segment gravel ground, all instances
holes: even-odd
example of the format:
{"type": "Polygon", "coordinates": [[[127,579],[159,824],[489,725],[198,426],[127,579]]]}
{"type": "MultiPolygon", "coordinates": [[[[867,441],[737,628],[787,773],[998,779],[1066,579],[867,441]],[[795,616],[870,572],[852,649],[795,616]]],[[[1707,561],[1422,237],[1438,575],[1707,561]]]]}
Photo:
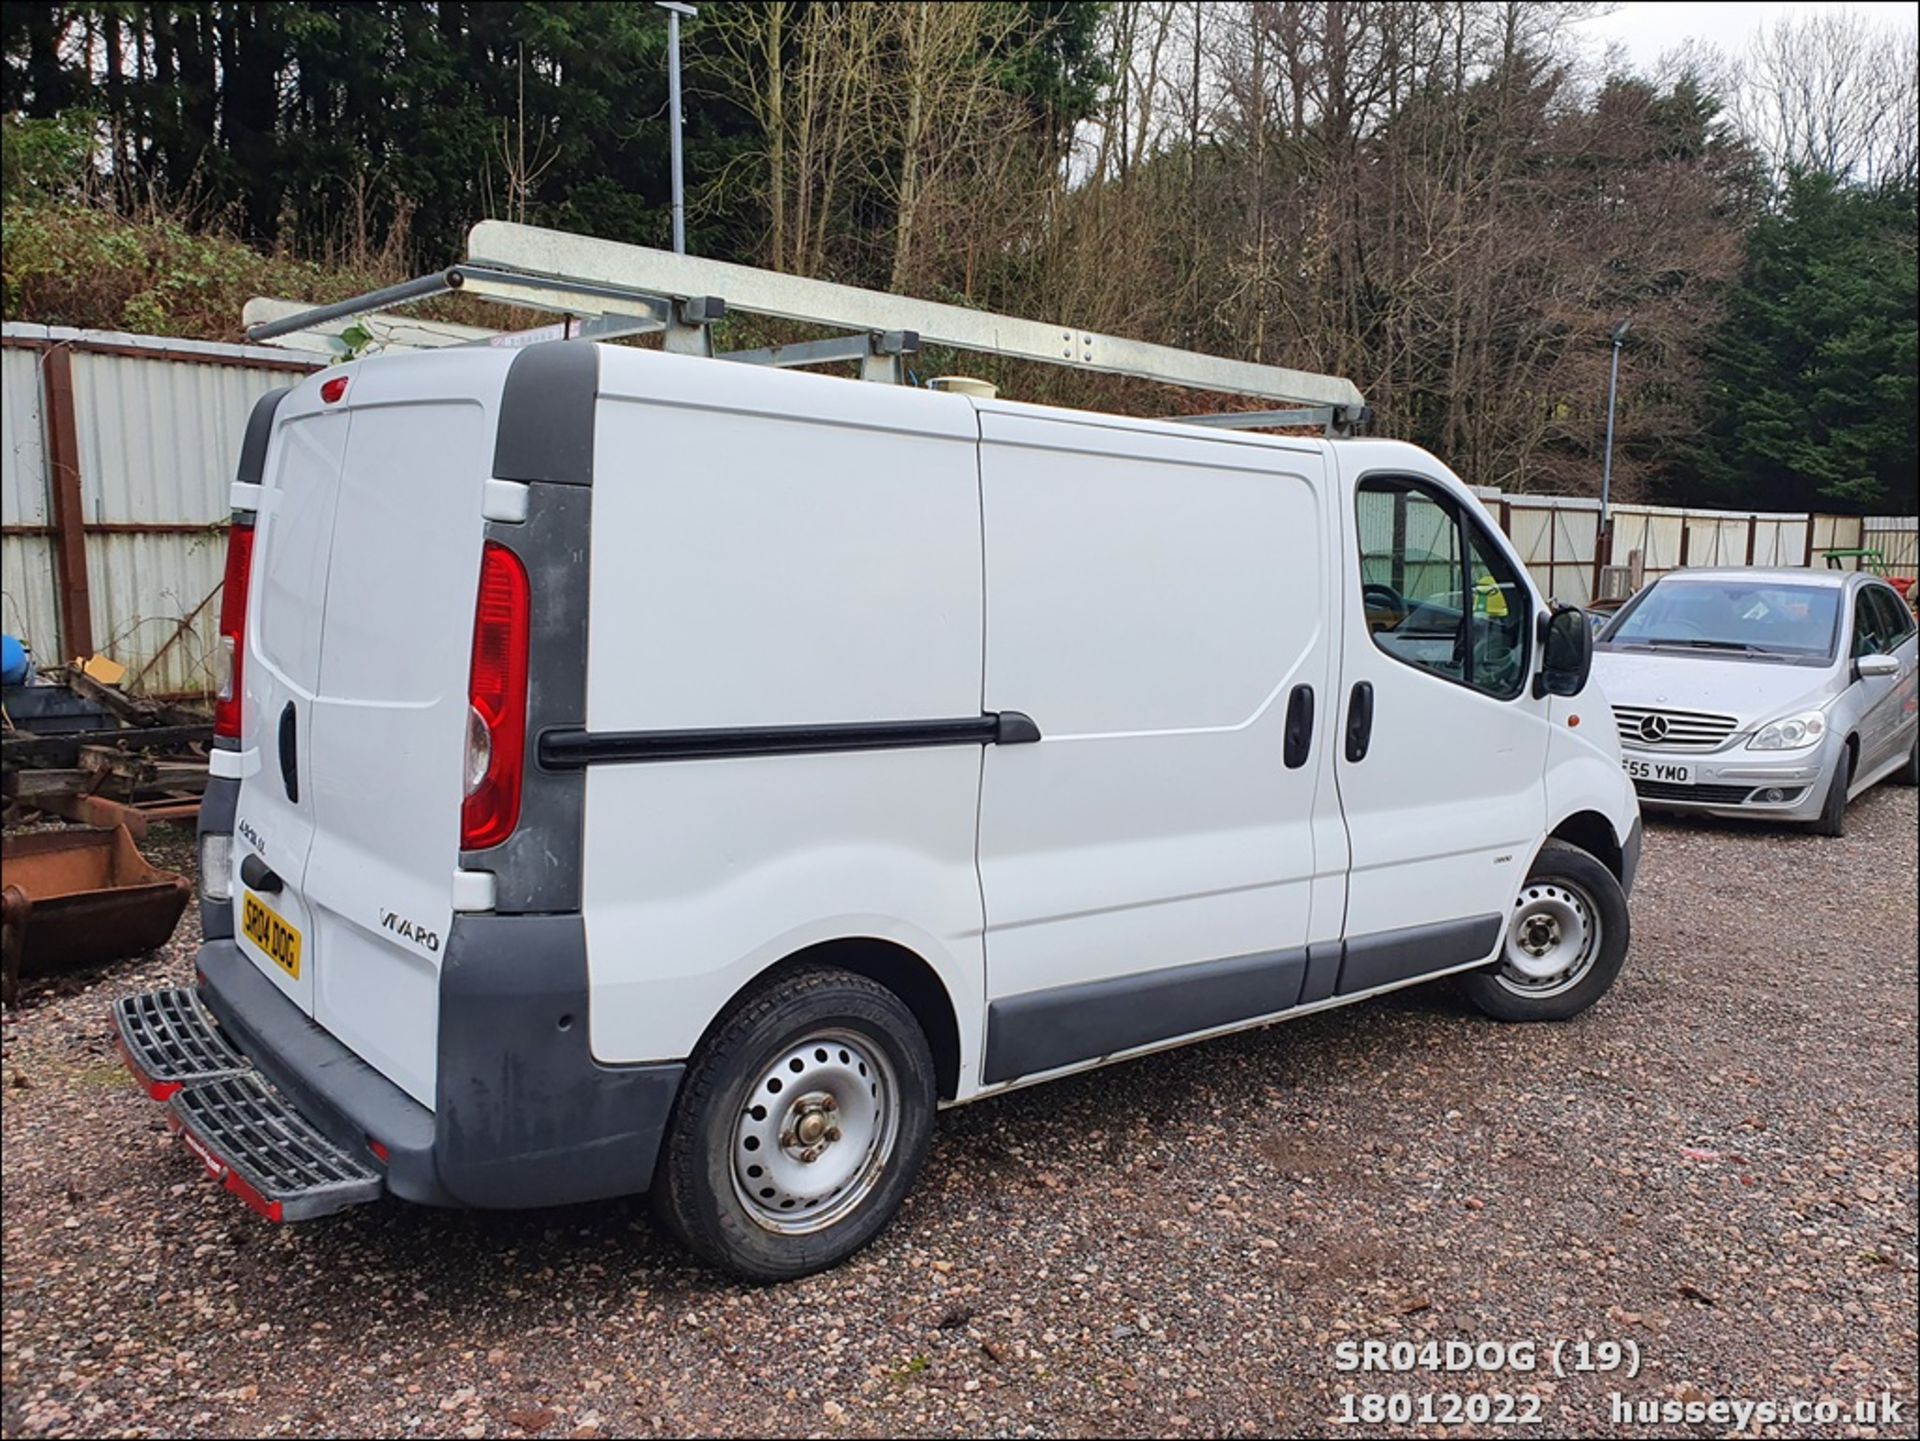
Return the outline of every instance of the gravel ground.
{"type": "Polygon", "coordinates": [[[113,1058],[104,1011],[111,998],[189,976],[192,919],[164,954],[27,1003],[4,1028],[4,1434],[539,1434],[1376,1434],[1392,1427],[1337,1425],[1363,1392],[1510,1392],[1540,1398],[1539,1426],[1480,1427],[1480,1434],[1732,1434],[1731,1424],[1659,1428],[1611,1419],[1608,1392],[1636,1401],[1902,1399],[1906,1414],[1891,1427],[1775,1426],[1772,1434],[1915,1435],[1916,1376],[1916,793],[1883,786],[1856,804],[1845,840],[1707,823],[1651,822],[1628,967],[1607,1002],[1568,1026],[1509,1028],[1477,1019],[1446,984],[1149,1059],[946,1114],[920,1188],[891,1232],[839,1271],[776,1289],[744,1288],[697,1269],[652,1229],[643,1202],[520,1215],[442,1213],[386,1203],[305,1227],[271,1228],[205,1182],[113,1058]],[[1340,1341],[1536,1341],[1539,1372],[1358,1376],[1335,1369],[1340,1341]],[[1577,1340],[1637,1342],[1639,1377],[1550,1376],[1544,1349],[1577,1340]]]}

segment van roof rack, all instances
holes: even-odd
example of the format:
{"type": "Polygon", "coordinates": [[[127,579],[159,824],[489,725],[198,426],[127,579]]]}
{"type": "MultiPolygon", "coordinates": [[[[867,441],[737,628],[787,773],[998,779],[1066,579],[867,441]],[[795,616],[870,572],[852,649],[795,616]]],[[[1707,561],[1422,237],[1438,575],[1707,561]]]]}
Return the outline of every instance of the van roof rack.
{"type": "Polygon", "coordinates": [[[441,271],[325,306],[256,297],[243,310],[247,340],[342,357],[373,349],[395,350],[467,345],[516,346],[563,338],[605,339],[662,331],[664,349],[736,362],[787,367],[858,361],[862,380],[905,383],[909,358],[924,344],[1143,379],[1182,388],[1252,397],[1282,408],[1169,418],[1211,427],[1241,429],[1319,425],[1330,434],[1350,434],[1371,416],[1358,389],[1347,379],[1094,333],[1069,324],[1050,324],[527,225],[488,220],[471,228],[465,260],[441,271]],[[454,292],[564,316],[559,323],[516,332],[432,321],[391,313],[391,308],[454,292]],[[752,350],[715,351],[710,327],[732,311],[802,322],[849,333],[824,340],[752,350]]]}

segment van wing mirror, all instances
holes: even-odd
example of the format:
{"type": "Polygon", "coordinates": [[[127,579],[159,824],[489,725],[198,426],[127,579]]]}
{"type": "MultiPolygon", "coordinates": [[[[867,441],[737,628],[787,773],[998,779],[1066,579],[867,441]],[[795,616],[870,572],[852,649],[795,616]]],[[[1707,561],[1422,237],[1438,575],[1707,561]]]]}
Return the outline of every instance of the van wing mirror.
{"type": "Polygon", "coordinates": [[[1590,673],[1593,653],[1593,629],[1588,616],[1579,608],[1557,604],[1542,626],[1543,664],[1533,683],[1536,698],[1549,695],[1576,696],[1584,690],[1590,673]]]}

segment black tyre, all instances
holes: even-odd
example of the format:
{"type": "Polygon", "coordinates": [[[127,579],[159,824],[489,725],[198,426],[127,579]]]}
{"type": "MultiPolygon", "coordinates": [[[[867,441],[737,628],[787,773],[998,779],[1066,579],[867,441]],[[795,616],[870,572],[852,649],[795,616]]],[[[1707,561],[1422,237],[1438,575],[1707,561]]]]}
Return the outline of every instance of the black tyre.
{"type": "Polygon", "coordinates": [[[1911,787],[1920,785],[1920,733],[1918,731],[1906,762],[1895,774],[1895,778],[1899,784],[1911,787]]]}
{"type": "Polygon", "coordinates": [[[1504,1021],[1563,1021],[1583,1013],[1609,990],[1623,965],[1630,943],[1630,918],[1626,897],[1613,873],[1590,853],[1562,841],[1548,840],[1539,853],[1518,896],[1498,964],[1463,977],[1466,994],[1485,1014],[1504,1021]]]}
{"type": "Polygon", "coordinates": [[[652,1191],[654,1209],[667,1228],[697,1255],[748,1280],[771,1282],[796,1278],[836,1265],[873,1239],[892,1219],[922,1168],[929,1146],[937,1096],[934,1064],[926,1038],[910,1010],[894,994],[867,978],[837,969],[809,968],[778,977],[740,1003],[702,1043],[690,1063],[669,1126],[652,1191]]]}
{"type": "Polygon", "coordinates": [[[1853,771],[1853,753],[1850,747],[1836,766],[1819,818],[1812,825],[1813,834],[1829,837],[1840,837],[1845,834],[1848,791],[1853,771]]]}

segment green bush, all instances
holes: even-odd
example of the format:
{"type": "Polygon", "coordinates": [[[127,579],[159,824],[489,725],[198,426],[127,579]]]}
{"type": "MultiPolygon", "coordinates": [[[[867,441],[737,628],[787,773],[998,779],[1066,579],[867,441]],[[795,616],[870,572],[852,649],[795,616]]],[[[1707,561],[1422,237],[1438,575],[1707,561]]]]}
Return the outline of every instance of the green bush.
{"type": "Polygon", "coordinates": [[[271,295],[325,302],[390,283],[397,276],[322,267],[313,263],[262,254],[231,237],[194,232],[176,218],[160,214],[125,217],[97,204],[49,198],[42,194],[8,195],[0,219],[0,288],[6,319],[222,341],[240,341],[242,307],[254,295],[271,295]]]}
{"type": "Polygon", "coordinates": [[[68,111],[52,119],[31,119],[12,114],[0,115],[0,194],[8,203],[29,197],[78,199],[88,190],[95,177],[94,157],[100,117],[84,111],[68,111]]]}

